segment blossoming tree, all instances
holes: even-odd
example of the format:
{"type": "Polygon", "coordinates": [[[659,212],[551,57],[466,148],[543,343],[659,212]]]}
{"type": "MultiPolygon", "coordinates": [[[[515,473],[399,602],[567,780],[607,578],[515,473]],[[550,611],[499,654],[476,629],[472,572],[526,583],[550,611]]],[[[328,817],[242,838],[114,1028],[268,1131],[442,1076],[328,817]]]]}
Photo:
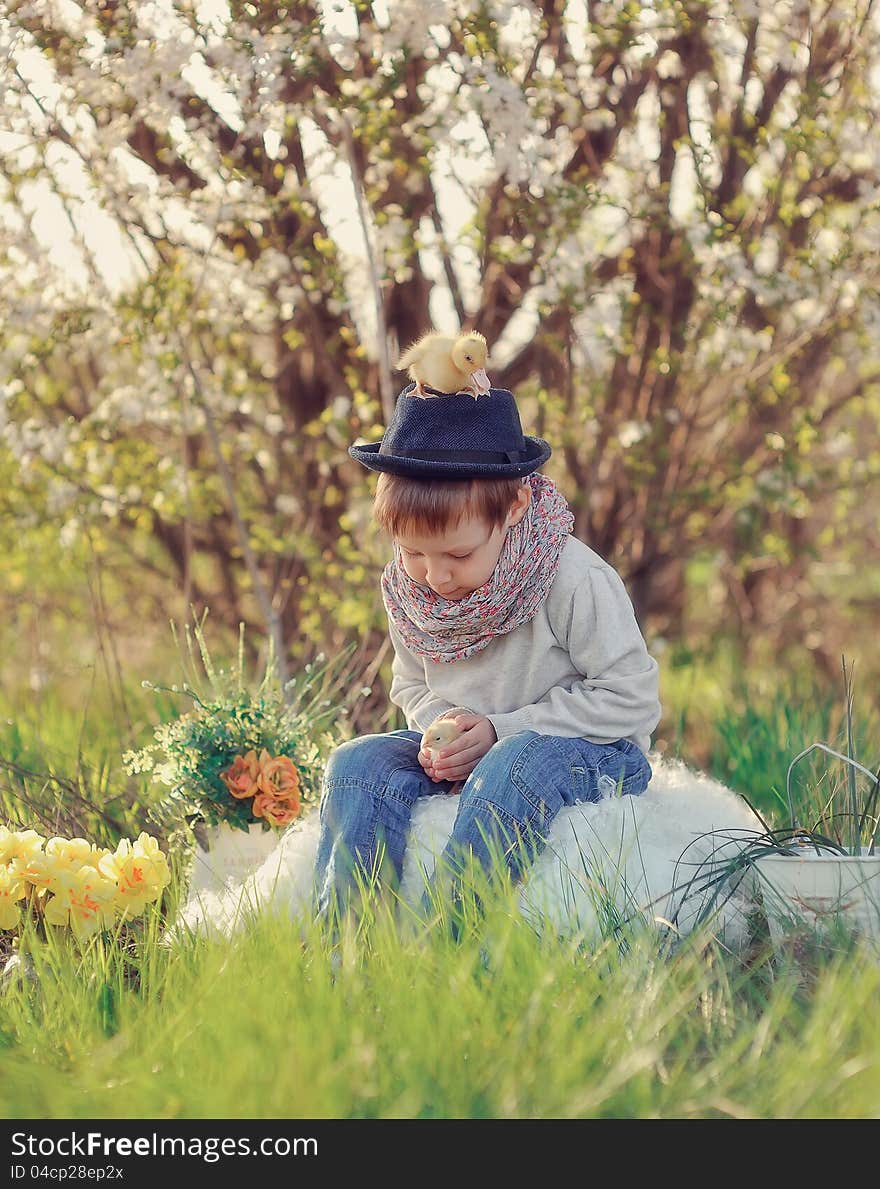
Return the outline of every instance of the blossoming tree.
{"type": "Polygon", "coordinates": [[[576,511],[576,532],[621,567],[643,617],[661,632],[680,629],[688,562],[711,557],[724,611],[822,644],[823,602],[808,559],[814,541],[847,567],[856,547],[877,561],[877,526],[864,509],[880,463],[866,431],[876,431],[878,292],[878,19],[870,0],[656,0],[652,3],[389,0],[383,4],[240,3],[217,0],[37,0],[6,5],[0,28],[12,71],[3,101],[2,312],[3,401],[0,408],[10,524],[32,525],[36,507],[71,540],[86,528],[124,546],[133,585],[148,568],[181,591],[180,608],[204,600],[231,619],[261,617],[285,640],[351,631],[376,615],[365,529],[364,475],[345,458],[348,442],[380,435],[402,378],[391,373],[395,352],[431,324],[476,326],[490,341],[492,382],[517,391],[528,424],[556,445],[551,467],[576,511]],[[44,234],[46,210],[67,221],[62,239],[44,234]]]}

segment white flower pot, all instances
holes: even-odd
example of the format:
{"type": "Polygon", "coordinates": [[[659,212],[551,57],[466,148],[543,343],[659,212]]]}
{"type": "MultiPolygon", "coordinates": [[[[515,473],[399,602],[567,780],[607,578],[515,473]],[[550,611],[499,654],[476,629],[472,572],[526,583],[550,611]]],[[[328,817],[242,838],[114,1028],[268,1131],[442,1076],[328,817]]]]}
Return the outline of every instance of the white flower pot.
{"type": "Polygon", "coordinates": [[[778,948],[792,929],[806,924],[817,929],[840,924],[865,936],[869,941],[880,945],[880,854],[868,855],[868,848],[862,848],[861,855],[837,855],[804,849],[804,856],[768,855],[758,860],[756,867],[761,879],[761,890],[773,945],[778,948]]]}
{"type": "Polygon", "coordinates": [[[223,823],[206,829],[208,849],[204,850],[197,844],[189,886],[190,893],[204,891],[220,893],[228,881],[239,883],[255,870],[268,856],[277,844],[281,831],[273,829],[265,830],[260,823],[251,823],[246,832],[223,823]]]}

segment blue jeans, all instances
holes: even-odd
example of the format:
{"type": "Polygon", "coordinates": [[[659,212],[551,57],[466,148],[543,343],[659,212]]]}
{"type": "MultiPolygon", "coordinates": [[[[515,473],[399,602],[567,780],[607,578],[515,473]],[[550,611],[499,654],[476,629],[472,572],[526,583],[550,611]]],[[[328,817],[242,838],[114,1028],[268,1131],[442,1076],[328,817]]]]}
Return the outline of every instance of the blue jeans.
{"type": "MultiPolygon", "coordinates": [[[[479,761],[462,787],[452,834],[437,867],[459,873],[470,854],[488,871],[492,864],[492,849],[501,850],[510,875],[515,880],[543,848],[552,820],[563,806],[598,800],[618,789],[624,794],[642,794],[653,775],[643,752],[629,740],[600,745],[580,738],[556,737],[527,731],[499,740],[479,761]]],[[[359,877],[367,882],[377,873],[381,851],[382,874],[394,883],[401,878],[412,807],[417,798],[450,790],[450,782],[432,782],[417,760],[421,737],[416,731],[400,730],[388,733],[363,736],[344,743],[332,753],[325,772],[320,807],[320,833],[315,863],[314,886],[318,915],[349,904],[356,893],[359,877]]]]}

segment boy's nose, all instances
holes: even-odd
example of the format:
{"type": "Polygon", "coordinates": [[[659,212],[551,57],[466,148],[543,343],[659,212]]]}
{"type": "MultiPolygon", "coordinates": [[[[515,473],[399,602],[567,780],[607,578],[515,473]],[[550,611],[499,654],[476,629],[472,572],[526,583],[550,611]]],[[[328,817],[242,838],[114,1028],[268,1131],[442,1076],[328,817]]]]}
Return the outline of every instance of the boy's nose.
{"type": "Polygon", "coordinates": [[[445,569],[429,569],[426,575],[427,582],[431,587],[439,592],[451,589],[453,585],[451,571],[447,568],[445,569]]]}

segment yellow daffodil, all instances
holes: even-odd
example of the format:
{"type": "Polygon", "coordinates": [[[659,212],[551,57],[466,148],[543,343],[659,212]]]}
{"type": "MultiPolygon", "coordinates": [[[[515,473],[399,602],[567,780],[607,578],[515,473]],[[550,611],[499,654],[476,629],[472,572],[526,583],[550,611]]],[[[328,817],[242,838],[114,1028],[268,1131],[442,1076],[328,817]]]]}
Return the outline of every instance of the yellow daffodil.
{"type": "Polygon", "coordinates": [[[45,853],[36,852],[15,861],[11,865],[16,874],[41,890],[55,893],[57,881],[63,880],[66,875],[78,873],[83,867],[98,870],[101,859],[110,852],[104,848],[99,848],[82,838],[67,839],[56,837],[46,841],[45,853]]]}
{"type": "Polygon", "coordinates": [[[99,872],[116,882],[115,902],[120,913],[128,919],[140,915],[147,904],[158,900],[164,887],[170,882],[170,872],[165,855],[159,848],[157,840],[142,832],[134,843],[126,839],[121,840],[114,853],[105,855],[99,863],[99,872]]]}
{"type": "Polygon", "coordinates": [[[18,877],[24,880],[35,888],[42,891],[53,890],[53,885],[58,876],[72,869],[58,863],[52,856],[43,853],[35,853],[29,856],[13,860],[9,869],[18,877]]]}
{"type": "Polygon", "coordinates": [[[16,859],[23,859],[41,851],[46,839],[34,830],[20,831],[11,831],[6,827],[0,825],[0,865],[16,859]]]}
{"type": "Polygon", "coordinates": [[[6,865],[0,863],[0,930],[12,930],[18,925],[22,911],[16,902],[24,897],[27,892],[26,884],[20,879],[16,878],[6,865]]]}
{"type": "Polygon", "coordinates": [[[78,837],[67,839],[59,837],[48,839],[45,850],[47,855],[51,857],[59,870],[65,868],[73,870],[77,870],[84,865],[96,867],[97,863],[92,860],[98,849],[86,839],[78,837]]]}
{"type": "Polygon", "coordinates": [[[51,898],[44,904],[43,913],[47,922],[56,926],[69,926],[76,936],[83,939],[112,924],[115,916],[116,883],[85,863],[78,871],[67,870],[58,875],[51,898]]]}
{"type": "Polygon", "coordinates": [[[68,927],[81,939],[112,925],[118,913],[126,917],[139,916],[147,903],[157,900],[171,879],[167,861],[156,839],[142,832],[136,841],[122,840],[114,853],[80,838],[67,839],[58,837],[47,840],[34,831],[13,832],[0,826],[0,853],[4,857],[0,865],[0,929],[13,929],[20,923],[21,909],[17,903],[35,889],[34,907],[41,911],[46,922],[57,927],[68,927]]]}

